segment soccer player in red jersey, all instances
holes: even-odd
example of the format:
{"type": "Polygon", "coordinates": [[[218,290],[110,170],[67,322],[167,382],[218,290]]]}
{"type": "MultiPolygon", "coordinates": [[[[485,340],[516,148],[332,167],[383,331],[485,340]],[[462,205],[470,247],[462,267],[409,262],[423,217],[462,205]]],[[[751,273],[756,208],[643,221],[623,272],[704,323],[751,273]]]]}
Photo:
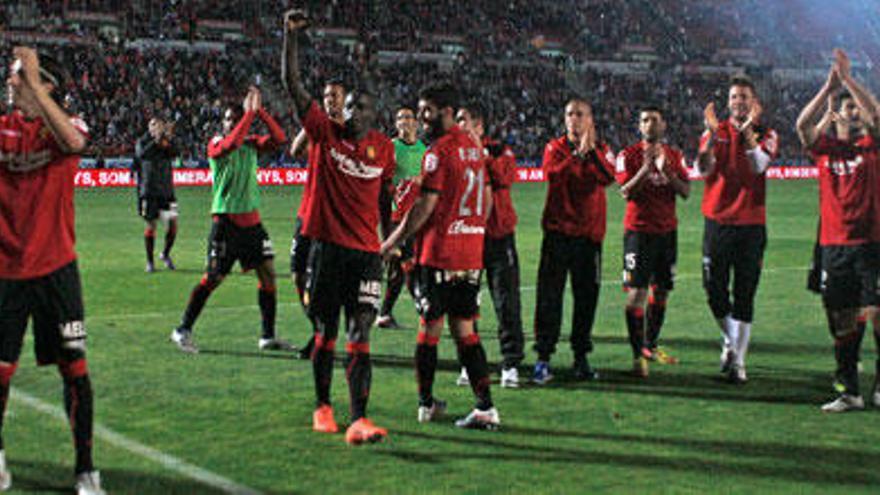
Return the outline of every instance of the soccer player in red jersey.
{"type": "Polygon", "coordinates": [[[292,10],[285,14],[285,41],[282,62],[282,76],[312,145],[309,156],[313,187],[307,213],[304,218],[303,234],[313,240],[308,262],[304,300],[314,327],[315,341],[312,357],[317,403],[313,416],[313,430],[330,433],[338,431],[330,399],[335,346],[341,309],[345,311],[347,339],[346,375],[349,383],[351,422],[346,433],[346,441],[351,444],[381,441],[387,436],[387,431],[374,425],[366,416],[372,374],[369,339],[370,328],[376,318],[381,290],[382,264],[378,231],[381,211],[391,211],[380,203],[390,201],[388,194],[395,167],[393,145],[388,138],[374,129],[376,118],[375,97],[365,92],[353,92],[346,98],[344,110],[346,117],[344,126],[334,123],[312,98],[303,86],[299,66],[299,36],[308,23],[302,11],[292,10]]]}
{"type": "Polygon", "coordinates": [[[639,129],[642,137],[641,141],[624,149],[617,157],[616,173],[626,205],[624,228],[623,284],[627,292],[625,317],[633,358],[633,370],[636,376],[648,377],[648,360],[673,364],[676,360],[658,348],[658,342],[669,292],[673,289],[677,252],[677,235],[676,196],[687,198],[690,190],[687,168],[681,151],[663,142],[666,126],[662,110],[655,106],[646,106],[639,112],[639,129]]]}
{"type": "MultiPolygon", "coordinates": [[[[878,304],[880,269],[880,257],[873,236],[878,220],[874,215],[874,196],[880,193],[874,186],[879,167],[877,141],[880,136],[880,107],[874,97],[851,76],[849,59],[843,51],[836,50],[834,63],[822,88],[803,110],[797,121],[797,130],[803,145],[811,152],[819,170],[821,267],[821,290],[830,330],[835,342],[836,380],[840,387],[839,396],[821,407],[824,412],[842,412],[864,408],[864,401],[859,393],[858,362],[863,329],[858,327],[857,320],[862,307],[878,304]],[[824,135],[815,121],[817,116],[841,87],[846,92],[840,95],[832,133],[824,135]]],[[[873,398],[875,405],[880,405],[880,384],[875,383],[873,398]]],[[[880,358],[876,370],[880,378],[880,358]]]]}
{"type": "MultiPolygon", "coordinates": [[[[516,158],[511,149],[486,136],[486,110],[478,102],[471,102],[457,112],[456,120],[461,128],[472,135],[475,140],[481,144],[486,162],[486,169],[492,191],[493,206],[487,221],[483,258],[488,283],[495,310],[502,356],[501,383],[502,388],[516,388],[520,386],[517,366],[523,361],[524,341],[521,314],[520,291],[520,273],[515,238],[517,218],[510,192],[516,173],[516,158]]],[[[469,384],[469,378],[464,368],[457,384],[464,385],[469,384]]]]}
{"type": "Polygon", "coordinates": [[[419,395],[418,422],[434,421],[445,413],[447,403],[433,396],[433,385],[437,362],[437,345],[443,329],[443,316],[447,317],[449,328],[457,344],[459,360],[467,370],[472,390],[477,399],[476,407],[464,418],[456,421],[457,427],[468,428],[496,429],[500,424],[500,417],[492,401],[486,353],[474,328],[474,321],[479,312],[479,290],[487,215],[491,207],[491,190],[486,172],[482,146],[455,124],[455,113],[459,103],[459,91],[447,84],[436,84],[421,89],[419,103],[419,117],[425,138],[431,143],[423,158],[420,195],[403,222],[383,243],[382,252],[384,257],[411,236],[416,235],[415,251],[418,255],[414,273],[416,302],[421,318],[415,356],[419,395]]]}
{"type": "MultiPolygon", "coordinates": [[[[58,103],[69,74],[57,61],[30,48],[13,48],[14,61],[7,83],[14,109],[0,117],[0,267],[0,426],[10,392],[10,382],[18,365],[28,320],[33,320],[35,354],[39,365],[57,365],[63,380],[65,409],[72,429],[76,458],[75,469],[77,494],[82,495],[103,494],[99,473],[94,469],[92,456],[93,396],[86,358],[86,332],[80,279],[74,247],[74,177],[88,138],[88,129],[81,119],[67,115],[58,103]]],[[[7,490],[12,483],[0,437],[0,490],[7,490]]]]}
{"type": "Polygon", "coordinates": [[[777,153],[778,141],[776,132],[760,124],[761,108],[752,81],[743,77],[736,77],[731,82],[728,95],[729,119],[719,122],[712,102],[704,110],[706,130],[702,136],[697,159],[698,170],[705,179],[705,188],[702,203],[705,225],[703,244],[703,282],[710,308],[722,331],[721,370],[731,383],[746,383],[745,357],[749,346],[754,309],[754,299],[758,286],[766,242],[765,171],[777,153]],[[731,271],[733,275],[731,302],[731,271]]]}
{"type": "MultiPolygon", "coordinates": [[[[303,219],[308,210],[311,190],[313,182],[311,179],[313,172],[309,166],[307,182],[303,186],[303,192],[295,220],[294,234],[291,244],[290,261],[292,279],[300,301],[305,309],[305,302],[303,298],[305,287],[307,262],[312,240],[302,234],[303,219]]],[[[344,124],[343,112],[345,98],[347,93],[342,81],[333,79],[326,83],[323,90],[323,104],[324,110],[332,121],[340,125],[344,124]]],[[[308,158],[311,146],[306,132],[303,128],[297,135],[291,145],[290,153],[293,158],[308,158]]],[[[299,358],[306,359],[310,358],[314,343],[313,335],[304,347],[299,350],[299,358]]]]}
{"type": "Polygon", "coordinates": [[[589,102],[581,98],[573,98],[565,107],[566,135],[549,141],[545,148],[543,166],[548,188],[542,223],[544,232],[538,276],[535,318],[535,350],[538,355],[532,381],[542,386],[552,378],[549,362],[560,336],[564,293],[567,276],[571,276],[574,304],[571,335],[571,344],[574,356],[574,377],[579,380],[592,380],[598,376],[589,363],[587,356],[593,347],[591,335],[600,288],[602,243],[606,232],[606,199],[605,188],[614,182],[614,155],[609,146],[598,139],[589,102]]]}
{"type": "MultiPolygon", "coordinates": [[[[309,170],[309,178],[303,188],[303,192],[295,221],[295,231],[291,246],[291,270],[294,283],[301,301],[305,285],[306,262],[310,248],[310,239],[302,235],[303,218],[308,210],[310,195],[313,182],[311,178],[313,170],[309,170]]],[[[344,124],[343,111],[346,94],[346,88],[340,80],[330,80],[325,85],[323,91],[323,107],[330,120],[340,125],[344,124]]],[[[293,158],[308,158],[311,145],[306,132],[303,128],[296,136],[289,151],[293,158]]]]}
{"type": "Polygon", "coordinates": [[[274,263],[274,252],[270,238],[261,221],[259,210],[259,187],[257,183],[258,154],[275,150],[286,143],[286,136],[281,127],[262,106],[261,92],[256,88],[251,86],[242,106],[243,111],[233,107],[227,108],[222,119],[223,135],[217,135],[208,144],[208,156],[213,176],[211,213],[213,221],[208,243],[208,261],[203,277],[192,291],[179,325],[172,333],[170,338],[182,352],[199,353],[192,337],[193,327],[208,299],[226,277],[237,260],[244,270],[255,270],[258,281],[258,303],[260,311],[262,332],[257,347],[262,350],[291,350],[290,344],[276,336],[275,326],[277,302],[274,263]],[[264,122],[270,131],[268,135],[249,134],[252,123],[257,117],[264,122]]]}

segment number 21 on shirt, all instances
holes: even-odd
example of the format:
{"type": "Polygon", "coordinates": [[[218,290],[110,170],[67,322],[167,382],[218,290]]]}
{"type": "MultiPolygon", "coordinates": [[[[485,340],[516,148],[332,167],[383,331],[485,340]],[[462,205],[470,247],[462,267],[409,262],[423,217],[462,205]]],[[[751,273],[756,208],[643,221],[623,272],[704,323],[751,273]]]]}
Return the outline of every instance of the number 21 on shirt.
{"type": "Polygon", "coordinates": [[[465,190],[461,197],[459,204],[459,217],[468,217],[473,215],[482,216],[483,214],[485,175],[485,170],[481,163],[481,151],[477,148],[459,148],[459,157],[463,163],[473,162],[476,165],[472,166],[466,165],[464,169],[464,178],[466,182],[465,190]],[[475,202],[475,205],[469,204],[475,202]]]}

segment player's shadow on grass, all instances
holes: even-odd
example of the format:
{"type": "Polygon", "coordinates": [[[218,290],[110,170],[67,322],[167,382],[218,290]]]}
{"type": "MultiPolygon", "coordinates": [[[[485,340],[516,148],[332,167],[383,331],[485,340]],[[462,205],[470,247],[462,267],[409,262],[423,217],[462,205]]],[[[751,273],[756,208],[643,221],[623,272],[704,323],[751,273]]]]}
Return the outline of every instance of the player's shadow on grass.
{"type": "MultiPolygon", "coordinates": [[[[263,359],[271,359],[300,361],[306,365],[310,365],[309,359],[303,359],[299,357],[298,351],[285,352],[245,351],[229,349],[219,349],[201,347],[198,354],[204,355],[228,357],[263,359]]],[[[414,369],[414,357],[410,355],[371,354],[371,361],[374,367],[409,369],[414,369]]],[[[437,369],[443,371],[457,371],[461,369],[461,365],[457,360],[447,359],[439,359],[437,363],[437,369]]],[[[346,358],[346,353],[336,352],[335,357],[336,365],[343,366],[346,358]]],[[[492,367],[498,367],[499,363],[489,363],[492,367]]]]}
{"type": "MultiPolygon", "coordinates": [[[[102,486],[106,491],[115,495],[128,494],[134,495],[153,494],[173,495],[212,494],[225,494],[229,492],[201,484],[196,481],[157,474],[138,472],[126,469],[108,468],[100,468],[102,486]]],[[[8,465],[13,478],[12,489],[18,492],[32,492],[70,494],[75,482],[70,466],[43,462],[11,459],[8,465]]],[[[281,492],[273,492],[255,488],[268,495],[281,495],[281,492]]]]}
{"type": "Polygon", "coordinates": [[[829,374],[817,372],[802,372],[784,377],[774,375],[770,376],[752,373],[748,384],[738,385],[727,383],[721,374],[705,373],[652,373],[647,379],[634,377],[629,370],[599,369],[601,379],[591,382],[577,381],[565,369],[557,374],[557,379],[547,386],[556,389],[578,391],[598,391],[602,392],[693,399],[744,402],[761,402],[775,404],[795,404],[818,405],[831,395],[831,380],[829,374]]]}
{"type": "Polygon", "coordinates": [[[199,355],[245,358],[260,359],[290,360],[295,361],[300,360],[308,363],[308,360],[303,360],[298,357],[298,351],[280,352],[282,351],[246,351],[230,349],[210,348],[199,347],[199,355]]]}
{"type": "Polygon", "coordinates": [[[598,435],[584,434],[570,435],[566,432],[521,428],[505,425],[500,433],[475,432],[461,435],[438,435],[424,432],[396,431],[394,435],[420,441],[444,442],[457,445],[448,451],[436,448],[421,450],[398,448],[380,451],[375,454],[391,456],[400,461],[420,463],[469,462],[520,462],[530,465],[536,462],[551,463],[607,465],[675,471],[695,472],[713,476],[750,476],[804,483],[819,483],[837,485],[871,486],[880,484],[880,473],[874,472],[877,460],[875,455],[863,456],[860,451],[822,447],[816,448],[759,442],[751,444],[714,441],[707,442],[662,438],[653,439],[628,435],[598,435]],[[520,435],[551,436],[572,436],[588,443],[582,448],[525,444],[514,442],[506,432],[520,435]],[[674,457],[668,452],[651,455],[646,448],[670,441],[664,444],[697,449],[696,455],[681,455],[674,457]],[[615,442],[644,442],[648,446],[635,453],[610,452],[602,447],[615,442]],[[708,457],[725,453],[723,460],[714,460],[708,457]],[[734,455],[739,461],[731,462],[726,455],[734,455]]]}
{"type": "MultiPolygon", "coordinates": [[[[834,345],[829,341],[828,345],[824,345],[801,342],[790,342],[784,343],[759,340],[753,340],[750,346],[750,352],[774,354],[817,354],[828,355],[834,345]]],[[[673,337],[667,338],[663,337],[661,343],[661,347],[666,346],[670,347],[674,350],[687,349],[705,349],[720,352],[720,338],[673,337]]],[[[619,336],[604,335],[592,337],[595,344],[600,344],[624,345],[629,347],[629,339],[624,335],[619,336]]]]}
{"type": "MultiPolygon", "coordinates": [[[[284,352],[250,351],[243,351],[239,350],[206,348],[202,347],[198,350],[201,355],[258,359],[271,359],[300,361],[306,365],[310,365],[310,360],[300,358],[297,351],[284,352]]],[[[397,355],[371,354],[371,361],[374,367],[413,369],[414,365],[414,357],[410,355],[397,355]]],[[[462,367],[457,360],[445,359],[439,359],[437,363],[437,369],[443,371],[457,371],[462,367]]],[[[343,366],[347,355],[338,351],[335,355],[336,366],[343,366]]],[[[490,362],[490,367],[498,365],[490,362]]]]}

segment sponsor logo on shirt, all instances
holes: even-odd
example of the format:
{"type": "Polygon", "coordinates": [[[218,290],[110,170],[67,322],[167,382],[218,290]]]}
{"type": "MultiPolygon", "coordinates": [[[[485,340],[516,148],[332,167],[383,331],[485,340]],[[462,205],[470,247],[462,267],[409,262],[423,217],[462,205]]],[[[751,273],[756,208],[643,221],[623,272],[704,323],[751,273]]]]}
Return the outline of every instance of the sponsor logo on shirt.
{"type": "Polygon", "coordinates": [[[485,226],[477,226],[467,225],[464,219],[459,219],[450,224],[447,233],[449,235],[483,235],[485,232],[485,226]]]}
{"type": "Polygon", "coordinates": [[[354,177],[367,180],[379,178],[383,172],[383,167],[371,166],[347,156],[331,146],[330,151],[331,157],[336,163],[339,170],[345,174],[354,177]]]}
{"type": "Polygon", "coordinates": [[[4,164],[7,169],[13,172],[26,172],[40,168],[50,163],[52,159],[51,150],[45,150],[21,153],[7,153],[0,149],[0,164],[4,164]]]}
{"type": "Polygon", "coordinates": [[[827,165],[826,166],[833,175],[840,176],[851,175],[855,173],[864,161],[864,157],[860,155],[853,160],[828,160],[827,165]]]}

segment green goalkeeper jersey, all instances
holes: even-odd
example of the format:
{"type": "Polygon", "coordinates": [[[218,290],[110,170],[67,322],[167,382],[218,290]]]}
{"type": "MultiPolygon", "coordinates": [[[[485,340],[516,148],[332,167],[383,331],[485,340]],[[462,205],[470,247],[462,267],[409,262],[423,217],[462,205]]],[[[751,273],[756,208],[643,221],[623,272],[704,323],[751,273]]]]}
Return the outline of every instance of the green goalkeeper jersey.
{"type": "Polygon", "coordinates": [[[256,148],[249,144],[245,144],[218,158],[208,158],[213,177],[212,191],[213,197],[211,212],[214,214],[235,213],[246,213],[257,210],[259,206],[259,189],[257,180],[258,162],[258,156],[256,148]]]}
{"type": "Polygon", "coordinates": [[[420,140],[416,140],[415,144],[408,144],[396,137],[393,141],[395,149],[396,168],[394,180],[398,183],[403,180],[417,177],[421,172],[421,165],[423,156],[426,150],[426,145],[420,140]]]}

